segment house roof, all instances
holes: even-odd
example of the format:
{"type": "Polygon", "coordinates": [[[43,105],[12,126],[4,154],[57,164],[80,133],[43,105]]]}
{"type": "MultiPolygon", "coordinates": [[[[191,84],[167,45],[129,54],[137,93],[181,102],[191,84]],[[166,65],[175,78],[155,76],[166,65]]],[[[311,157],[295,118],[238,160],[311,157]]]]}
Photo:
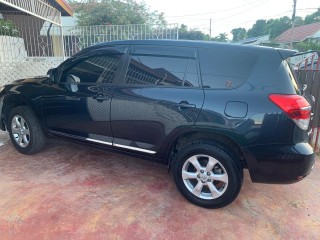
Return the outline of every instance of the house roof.
{"type": "Polygon", "coordinates": [[[73,15],[73,11],[71,7],[67,2],[66,0],[48,0],[60,11],[61,11],[62,16],[71,16],[73,15]]]}
{"type": "Polygon", "coordinates": [[[295,42],[300,42],[305,40],[306,39],[311,37],[320,31],[320,22],[318,22],[314,23],[300,26],[293,28],[291,28],[289,29],[283,33],[278,37],[275,40],[275,42],[280,43],[287,43],[292,41],[295,42]],[[292,35],[292,31],[293,33],[293,38],[292,35]]]}
{"type": "Polygon", "coordinates": [[[260,44],[262,42],[267,42],[269,39],[269,35],[263,35],[265,36],[261,36],[249,38],[241,40],[235,43],[240,44],[260,44]]]}

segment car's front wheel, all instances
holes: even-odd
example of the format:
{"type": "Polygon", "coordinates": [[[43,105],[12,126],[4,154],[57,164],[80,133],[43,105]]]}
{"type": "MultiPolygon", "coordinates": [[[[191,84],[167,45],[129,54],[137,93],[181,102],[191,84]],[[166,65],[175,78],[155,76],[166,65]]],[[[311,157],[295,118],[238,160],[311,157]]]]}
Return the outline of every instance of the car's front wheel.
{"type": "Polygon", "coordinates": [[[33,154],[38,152],[42,150],[46,143],[46,138],[44,134],[37,118],[30,107],[26,106],[18,106],[20,107],[13,108],[9,114],[8,119],[7,127],[10,134],[10,137],[16,149],[20,152],[24,154],[33,154]]]}
{"type": "Polygon", "coordinates": [[[179,151],[173,163],[174,178],[177,186],[182,195],[191,202],[199,206],[207,208],[218,208],[223,207],[231,203],[238,195],[242,185],[243,177],[243,171],[240,162],[238,161],[221,146],[217,144],[211,144],[202,142],[198,142],[189,145],[179,151]]]}

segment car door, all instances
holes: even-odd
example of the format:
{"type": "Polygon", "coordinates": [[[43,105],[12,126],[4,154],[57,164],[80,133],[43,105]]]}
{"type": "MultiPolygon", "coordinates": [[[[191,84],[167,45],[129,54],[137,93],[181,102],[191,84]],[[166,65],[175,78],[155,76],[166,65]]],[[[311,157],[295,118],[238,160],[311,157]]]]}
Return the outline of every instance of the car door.
{"type": "Polygon", "coordinates": [[[111,105],[111,123],[114,139],[114,145],[115,147],[158,157],[163,153],[168,141],[175,134],[185,129],[193,126],[199,115],[204,99],[203,90],[200,88],[197,57],[196,49],[190,48],[163,46],[132,46],[126,62],[125,69],[120,77],[124,81],[119,85],[115,89],[111,105]]]}
{"type": "Polygon", "coordinates": [[[110,106],[113,90],[110,85],[117,80],[119,71],[123,62],[123,57],[127,47],[124,46],[120,47],[111,47],[91,52],[70,61],[66,66],[62,66],[60,70],[58,82],[47,86],[43,94],[42,101],[42,108],[44,120],[51,133],[108,145],[112,145],[112,134],[110,122],[110,106]]]}

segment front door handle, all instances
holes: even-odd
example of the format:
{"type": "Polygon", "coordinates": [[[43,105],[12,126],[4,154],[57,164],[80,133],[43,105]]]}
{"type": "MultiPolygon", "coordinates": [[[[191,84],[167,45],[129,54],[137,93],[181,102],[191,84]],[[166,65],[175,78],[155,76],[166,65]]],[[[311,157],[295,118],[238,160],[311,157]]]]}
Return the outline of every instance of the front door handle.
{"type": "Polygon", "coordinates": [[[102,94],[98,94],[94,96],[93,95],[93,99],[98,100],[96,101],[101,102],[105,100],[110,100],[110,98],[102,94]]]}
{"type": "Polygon", "coordinates": [[[190,104],[186,101],[182,101],[178,104],[176,104],[177,107],[181,109],[190,108],[194,108],[197,106],[194,104],[190,104]]]}

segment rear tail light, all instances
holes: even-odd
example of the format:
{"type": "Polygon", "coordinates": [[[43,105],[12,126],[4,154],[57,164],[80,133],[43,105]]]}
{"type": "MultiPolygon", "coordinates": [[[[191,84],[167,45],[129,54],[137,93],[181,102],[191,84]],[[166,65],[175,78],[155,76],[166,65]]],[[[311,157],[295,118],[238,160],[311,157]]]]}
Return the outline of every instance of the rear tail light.
{"type": "Polygon", "coordinates": [[[310,122],[311,114],[311,107],[310,105],[304,97],[297,95],[293,95],[273,94],[269,94],[269,99],[287,114],[301,129],[306,130],[307,130],[310,122]]]}

